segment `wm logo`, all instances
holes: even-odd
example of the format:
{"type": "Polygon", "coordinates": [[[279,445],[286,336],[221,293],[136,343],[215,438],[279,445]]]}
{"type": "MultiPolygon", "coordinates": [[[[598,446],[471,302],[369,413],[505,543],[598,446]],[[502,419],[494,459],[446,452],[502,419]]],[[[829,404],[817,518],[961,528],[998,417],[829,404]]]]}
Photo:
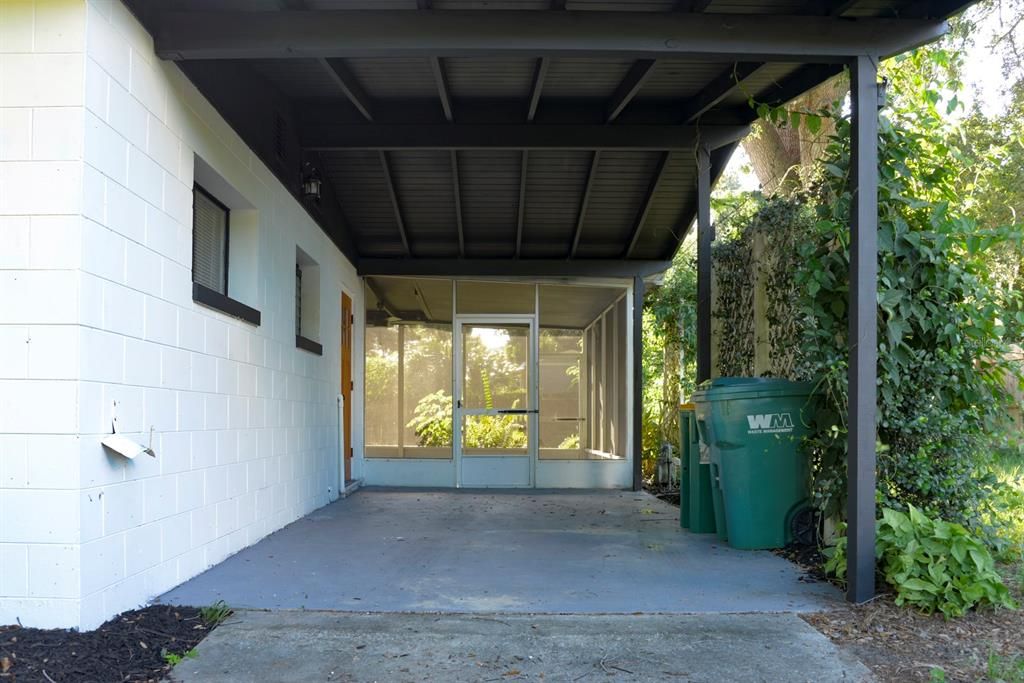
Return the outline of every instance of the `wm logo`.
{"type": "Polygon", "coordinates": [[[750,431],[777,430],[786,430],[794,428],[791,416],[788,412],[779,414],[769,414],[747,415],[748,424],[750,431]]]}

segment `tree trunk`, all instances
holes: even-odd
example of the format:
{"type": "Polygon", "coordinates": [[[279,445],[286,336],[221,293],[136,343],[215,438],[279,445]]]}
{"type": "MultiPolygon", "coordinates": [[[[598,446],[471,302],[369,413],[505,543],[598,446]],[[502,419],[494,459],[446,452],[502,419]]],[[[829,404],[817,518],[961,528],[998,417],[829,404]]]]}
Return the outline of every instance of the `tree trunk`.
{"type": "MultiPolygon", "coordinates": [[[[834,119],[830,117],[823,117],[820,130],[816,134],[810,133],[803,118],[799,129],[788,125],[779,126],[761,119],[755,123],[750,134],[742,143],[764,193],[769,196],[779,194],[788,196],[807,188],[812,179],[811,175],[815,162],[820,159],[836,129],[834,119]]],[[[789,104],[787,110],[812,114],[838,109],[834,105],[843,101],[849,89],[848,77],[844,74],[823,83],[789,104]]]]}

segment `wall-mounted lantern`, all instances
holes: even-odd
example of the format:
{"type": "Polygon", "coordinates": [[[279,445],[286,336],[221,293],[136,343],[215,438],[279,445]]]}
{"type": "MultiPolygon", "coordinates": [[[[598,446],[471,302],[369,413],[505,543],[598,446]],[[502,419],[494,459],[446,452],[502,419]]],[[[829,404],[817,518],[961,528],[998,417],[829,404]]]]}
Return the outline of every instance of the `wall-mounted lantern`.
{"type": "Polygon", "coordinates": [[[302,195],[304,199],[310,199],[314,201],[319,201],[321,196],[321,190],[322,180],[318,170],[308,162],[303,165],[302,182],[302,195]]]}

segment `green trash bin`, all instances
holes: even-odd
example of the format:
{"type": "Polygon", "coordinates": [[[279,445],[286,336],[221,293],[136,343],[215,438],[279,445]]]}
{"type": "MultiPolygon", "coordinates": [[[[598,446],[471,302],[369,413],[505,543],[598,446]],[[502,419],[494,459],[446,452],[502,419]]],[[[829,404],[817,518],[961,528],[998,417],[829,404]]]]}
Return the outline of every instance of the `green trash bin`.
{"type": "Polygon", "coordinates": [[[695,533],[715,533],[715,522],[711,491],[710,462],[707,458],[707,450],[700,447],[697,430],[694,404],[684,404],[680,410],[681,450],[681,466],[685,455],[686,468],[683,474],[688,483],[684,489],[682,476],[680,490],[681,495],[680,508],[680,524],[695,533]]]}
{"type": "Polygon", "coordinates": [[[733,547],[744,549],[765,549],[782,547],[793,540],[793,519],[808,507],[809,483],[809,464],[800,447],[801,440],[807,434],[816,406],[812,384],[769,378],[719,378],[693,395],[699,434],[710,452],[711,485],[717,488],[718,505],[725,529],[723,533],[733,547]]]}

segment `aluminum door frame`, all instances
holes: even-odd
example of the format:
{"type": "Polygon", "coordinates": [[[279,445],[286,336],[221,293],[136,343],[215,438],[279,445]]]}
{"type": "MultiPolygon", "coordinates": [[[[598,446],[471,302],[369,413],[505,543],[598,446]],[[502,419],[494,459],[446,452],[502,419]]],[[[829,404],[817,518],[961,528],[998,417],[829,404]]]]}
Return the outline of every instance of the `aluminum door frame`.
{"type": "Polygon", "coordinates": [[[456,487],[463,488],[462,419],[464,415],[493,414],[488,410],[471,409],[466,413],[460,404],[463,391],[464,374],[462,340],[463,325],[482,324],[508,324],[527,325],[529,329],[528,360],[528,405],[526,409],[538,411],[527,414],[527,456],[468,456],[475,458],[500,457],[529,457],[529,482],[527,488],[535,488],[539,438],[539,340],[537,314],[529,314],[459,314],[454,316],[453,327],[453,373],[454,377],[453,416],[453,454],[456,472],[456,487]]]}

